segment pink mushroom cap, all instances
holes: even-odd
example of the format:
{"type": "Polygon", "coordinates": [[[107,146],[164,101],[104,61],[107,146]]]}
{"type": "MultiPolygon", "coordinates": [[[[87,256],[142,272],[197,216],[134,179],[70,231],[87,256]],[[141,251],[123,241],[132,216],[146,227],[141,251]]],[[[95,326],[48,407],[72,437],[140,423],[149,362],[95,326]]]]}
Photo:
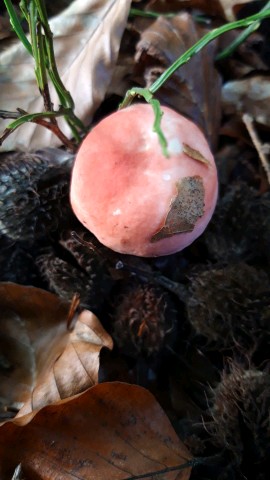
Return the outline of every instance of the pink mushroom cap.
{"type": "Polygon", "coordinates": [[[134,104],[103,119],[85,138],[77,154],[72,175],[70,197],[73,210],[80,222],[96,236],[100,242],[115,251],[122,253],[148,257],[168,255],[180,251],[192,243],[205,229],[212,216],[216,204],[218,189],[217,173],[214,159],[204,135],[194,123],[167,107],[162,107],[163,114],[161,126],[168,143],[168,158],[163,154],[157,134],[153,131],[154,115],[152,107],[147,104],[134,104]]]}

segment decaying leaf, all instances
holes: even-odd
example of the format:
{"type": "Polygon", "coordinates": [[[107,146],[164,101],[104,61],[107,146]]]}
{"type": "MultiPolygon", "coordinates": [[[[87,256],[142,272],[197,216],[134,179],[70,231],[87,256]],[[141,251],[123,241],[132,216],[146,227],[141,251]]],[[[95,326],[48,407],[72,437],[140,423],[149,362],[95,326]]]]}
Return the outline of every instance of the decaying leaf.
{"type": "Polygon", "coordinates": [[[80,392],[95,384],[98,380],[99,360],[100,349],[104,346],[112,349],[112,341],[110,337],[101,326],[96,316],[89,311],[85,310],[79,315],[73,331],[68,330],[68,323],[70,308],[70,303],[46,291],[32,287],[26,287],[10,283],[1,283],[0,289],[1,325],[0,344],[1,348],[0,365],[0,378],[1,382],[0,397],[7,406],[16,403],[20,405],[24,403],[20,415],[80,392]]]}
{"type": "Polygon", "coordinates": [[[70,334],[64,350],[50,362],[43,361],[42,371],[37,372],[35,382],[31,394],[20,411],[19,416],[23,415],[44,406],[79,393],[96,384],[98,380],[99,362],[99,358],[102,347],[112,348],[112,339],[106,332],[101,325],[97,317],[91,311],[85,310],[78,317],[74,330],[70,334]]]}
{"type": "Polygon", "coordinates": [[[46,407],[34,414],[27,415],[5,424],[0,428],[0,475],[2,480],[10,480],[16,467],[20,462],[22,470],[27,478],[52,479],[67,479],[95,480],[100,479],[127,480],[134,476],[144,475],[153,472],[148,478],[161,478],[165,480],[189,480],[191,467],[180,469],[181,466],[191,459],[189,452],[177,436],[165,414],[151,393],[141,387],[122,383],[115,382],[100,384],[75,397],[46,407]],[[179,471],[175,470],[166,473],[166,468],[179,467],[179,471]]]}
{"type": "MultiPolygon", "coordinates": [[[[212,146],[216,146],[220,117],[220,98],[221,82],[218,74],[214,67],[215,42],[212,42],[177,71],[156,94],[161,103],[167,105],[193,120],[205,133],[212,146]]],[[[136,59],[138,72],[144,76],[145,83],[149,85],[168,67],[203,35],[194,22],[191,15],[183,13],[172,18],[160,17],[155,21],[148,22],[145,29],[145,22],[141,31],[141,39],[137,45],[136,59]]],[[[137,27],[140,31],[140,22],[137,27]]]]}
{"type": "Polygon", "coordinates": [[[231,114],[240,113],[238,114],[249,113],[257,122],[270,127],[270,76],[257,75],[240,80],[232,81],[225,83],[222,89],[222,98],[224,109],[227,114],[231,114]]]}
{"type": "Polygon", "coordinates": [[[197,150],[191,147],[187,144],[183,143],[183,152],[191,158],[205,164],[206,165],[210,165],[210,162],[197,150]]]}
{"type": "MultiPolygon", "coordinates": [[[[131,0],[75,0],[64,12],[50,20],[50,25],[54,35],[54,46],[59,73],[66,88],[70,91],[76,106],[76,114],[85,124],[89,124],[93,114],[103,99],[112,74],[112,70],[116,61],[120,42],[125,26],[131,0]]],[[[0,54],[1,110],[15,111],[18,107],[32,113],[43,111],[44,105],[36,84],[32,59],[21,44],[16,44],[0,54]]],[[[44,128],[33,124],[25,124],[4,142],[3,149],[10,150],[19,148],[26,150],[49,146],[57,146],[61,143],[51,132],[44,128]]],[[[63,120],[59,120],[62,129],[70,137],[71,133],[63,120]]],[[[55,110],[58,109],[59,101],[56,95],[51,94],[55,110]]],[[[2,132],[10,120],[0,120],[0,129],[2,132]]]]}
{"type": "Polygon", "coordinates": [[[191,177],[186,177],[177,183],[177,194],[170,205],[170,209],[164,222],[164,224],[159,231],[155,233],[151,239],[152,243],[161,239],[166,238],[179,233],[189,232],[193,230],[196,222],[204,213],[204,187],[202,179],[200,176],[189,176],[191,177]]]}
{"type": "Polygon", "coordinates": [[[69,302],[61,300],[56,296],[41,289],[3,282],[0,286],[0,320],[1,324],[0,337],[0,400],[8,406],[14,403],[23,403],[29,395],[36,376],[36,371],[41,370],[58,356],[64,348],[68,338],[67,321],[70,306],[69,302]]]}

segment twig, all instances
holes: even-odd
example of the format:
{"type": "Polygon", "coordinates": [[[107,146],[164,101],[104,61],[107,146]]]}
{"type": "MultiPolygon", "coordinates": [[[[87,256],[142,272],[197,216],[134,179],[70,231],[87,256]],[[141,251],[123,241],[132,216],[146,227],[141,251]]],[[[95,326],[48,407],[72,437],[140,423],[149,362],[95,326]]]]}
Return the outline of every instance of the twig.
{"type": "Polygon", "coordinates": [[[15,469],[13,476],[12,476],[11,480],[23,480],[23,474],[21,462],[15,469]]]}
{"type": "Polygon", "coordinates": [[[115,269],[119,270],[123,270],[128,271],[140,277],[151,281],[163,287],[174,294],[178,297],[180,301],[185,302],[187,297],[187,290],[184,285],[173,281],[166,276],[162,275],[158,272],[151,271],[147,271],[124,262],[121,260],[117,262],[115,269]]]}
{"type": "Polygon", "coordinates": [[[14,122],[10,123],[0,136],[0,146],[8,136],[14,132],[17,128],[23,124],[28,122],[37,124],[46,128],[54,133],[61,141],[65,146],[73,152],[76,152],[76,147],[72,141],[68,139],[64,133],[63,133],[55,120],[56,116],[63,116],[63,109],[61,109],[57,112],[45,112],[33,114],[30,114],[21,109],[18,108],[18,113],[12,112],[4,112],[4,116],[0,110],[0,117],[5,118],[17,118],[14,122]],[[45,120],[45,118],[49,118],[49,120],[45,120]]]}
{"type": "Polygon", "coordinates": [[[0,118],[5,119],[18,119],[21,115],[20,111],[12,112],[4,110],[0,110],[0,118]]]}
{"type": "Polygon", "coordinates": [[[266,174],[268,181],[269,185],[270,183],[270,164],[266,156],[263,145],[260,140],[254,125],[254,121],[253,117],[249,114],[245,113],[242,117],[244,123],[247,129],[252,141],[254,146],[256,149],[261,162],[266,174]]]}

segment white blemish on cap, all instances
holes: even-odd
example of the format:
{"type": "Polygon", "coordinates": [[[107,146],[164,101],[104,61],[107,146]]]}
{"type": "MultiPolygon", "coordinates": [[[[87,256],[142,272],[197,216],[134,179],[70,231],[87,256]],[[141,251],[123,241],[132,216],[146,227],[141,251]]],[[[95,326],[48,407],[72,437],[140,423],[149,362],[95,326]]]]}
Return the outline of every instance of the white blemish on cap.
{"type": "Polygon", "coordinates": [[[169,181],[171,179],[171,175],[168,173],[163,173],[162,178],[164,179],[162,180],[169,181]]]}
{"type": "Polygon", "coordinates": [[[177,137],[173,137],[175,138],[170,139],[168,143],[168,150],[170,154],[178,154],[182,152],[183,150],[183,146],[182,144],[177,137]]]}
{"type": "Polygon", "coordinates": [[[112,212],[113,217],[114,216],[117,216],[121,214],[122,213],[120,208],[118,208],[112,212]]]}

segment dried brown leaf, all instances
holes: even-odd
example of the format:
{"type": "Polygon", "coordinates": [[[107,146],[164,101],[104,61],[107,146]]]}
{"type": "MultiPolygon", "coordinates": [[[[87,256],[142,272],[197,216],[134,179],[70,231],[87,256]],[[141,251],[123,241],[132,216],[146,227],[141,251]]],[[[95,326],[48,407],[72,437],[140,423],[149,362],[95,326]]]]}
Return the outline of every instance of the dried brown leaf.
{"type": "Polygon", "coordinates": [[[79,393],[94,385],[98,382],[99,360],[102,347],[106,347],[112,350],[112,339],[106,332],[101,325],[97,317],[91,311],[85,310],[78,317],[74,330],[71,332],[64,350],[52,361],[48,362],[44,359],[42,371],[37,373],[37,378],[33,386],[33,390],[20,411],[19,416],[24,415],[34,410],[39,409],[44,406],[79,393]]]}
{"type": "MultiPolygon", "coordinates": [[[[104,330],[96,316],[91,312],[87,310],[82,311],[78,317],[73,331],[68,330],[70,318],[70,303],[46,291],[32,287],[26,287],[10,283],[1,283],[0,289],[1,323],[0,345],[1,349],[0,362],[0,379],[1,383],[0,398],[4,404],[8,407],[14,404],[20,406],[24,405],[19,413],[21,415],[48,404],[81,392],[98,382],[99,360],[100,351],[103,346],[112,348],[112,339],[104,330]]],[[[74,315],[72,310],[71,319],[74,315]]]]}
{"type": "Polygon", "coordinates": [[[222,98],[224,109],[226,114],[237,114],[249,113],[257,122],[270,127],[270,76],[257,75],[257,76],[250,77],[245,79],[232,81],[225,83],[222,89],[222,98]]]}
{"type": "Polygon", "coordinates": [[[43,290],[32,287],[26,287],[11,283],[1,283],[0,288],[0,320],[1,324],[0,341],[0,397],[7,406],[17,403],[24,402],[29,395],[33,384],[35,380],[36,370],[42,370],[44,363],[48,364],[57,358],[64,348],[69,335],[66,324],[70,306],[69,302],[61,300],[56,296],[43,290]]]}
{"type": "MultiPolygon", "coordinates": [[[[165,473],[166,469],[181,466],[191,459],[189,452],[177,436],[165,414],[151,393],[141,387],[122,383],[115,382],[100,384],[73,398],[46,407],[34,414],[30,414],[7,423],[1,427],[0,444],[0,475],[2,480],[9,480],[20,462],[22,470],[27,478],[50,479],[54,478],[67,480],[76,478],[91,480],[103,479],[118,480],[127,480],[136,475],[143,475],[154,471],[158,477],[167,480],[189,480],[191,467],[165,473]],[[157,474],[164,470],[162,477],[157,474]]],[[[155,477],[154,473],[148,478],[155,477]]]]}
{"type": "MultiPolygon", "coordinates": [[[[112,71],[116,61],[120,42],[125,25],[131,1],[127,0],[74,0],[66,10],[51,20],[50,25],[54,35],[54,45],[58,69],[65,86],[70,92],[73,97],[76,107],[76,113],[85,124],[89,124],[94,113],[104,97],[112,75],[112,71]]],[[[21,44],[15,44],[0,55],[1,110],[14,111],[19,107],[31,113],[43,111],[43,101],[40,95],[36,84],[32,59],[21,44]]],[[[2,148],[6,150],[21,149],[28,150],[48,146],[57,146],[61,143],[50,131],[37,125],[29,123],[21,127],[6,140],[2,148]]],[[[71,132],[63,120],[59,120],[59,123],[66,134],[71,138],[71,132]]],[[[56,95],[52,94],[52,100],[57,110],[59,101],[56,95]]],[[[0,131],[11,121],[6,120],[0,120],[0,131]]]]}
{"type": "MultiPolygon", "coordinates": [[[[201,127],[212,145],[216,144],[217,137],[220,120],[220,96],[221,82],[218,74],[214,67],[215,43],[212,42],[209,46],[205,48],[177,71],[156,94],[160,101],[188,117],[201,127]]],[[[197,41],[201,35],[191,16],[187,12],[170,19],[160,16],[156,21],[148,22],[148,27],[141,31],[141,39],[137,46],[136,60],[139,74],[143,74],[146,84],[150,84],[183,53],[197,41]]]]}

